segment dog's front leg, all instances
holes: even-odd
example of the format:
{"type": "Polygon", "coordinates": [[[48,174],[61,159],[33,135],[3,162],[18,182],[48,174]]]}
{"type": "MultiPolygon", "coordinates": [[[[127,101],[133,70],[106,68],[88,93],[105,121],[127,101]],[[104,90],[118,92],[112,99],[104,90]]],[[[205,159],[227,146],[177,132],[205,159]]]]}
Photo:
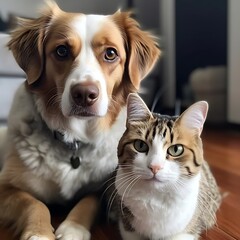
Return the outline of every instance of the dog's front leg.
{"type": "Polygon", "coordinates": [[[62,240],[89,240],[91,236],[90,231],[90,230],[95,219],[98,211],[99,206],[99,202],[97,196],[93,195],[92,195],[82,199],[71,211],[63,223],[61,223],[57,230],[55,234],[57,239],[62,240]]]}
{"type": "Polygon", "coordinates": [[[51,224],[50,214],[48,208],[43,203],[32,196],[26,192],[23,191],[10,185],[0,183],[0,221],[6,224],[13,223],[16,228],[16,233],[20,235],[20,240],[54,240],[55,238],[51,224]]]}

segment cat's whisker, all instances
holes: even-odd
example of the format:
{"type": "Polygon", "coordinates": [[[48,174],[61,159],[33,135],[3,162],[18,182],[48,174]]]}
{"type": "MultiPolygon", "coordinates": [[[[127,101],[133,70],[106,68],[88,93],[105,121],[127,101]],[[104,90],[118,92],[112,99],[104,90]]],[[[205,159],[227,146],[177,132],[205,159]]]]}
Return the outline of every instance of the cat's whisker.
{"type": "Polygon", "coordinates": [[[109,185],[111,186],[108,186],[106,190],[105,189],[104,193],[111,187],[115,185],[117,185],[115,184],[122,181],[124,181],[122,182],[127,181],[128,178],[134,175],[133,173],[125,173],[123,174],[120,175],[120,178],[117,179],[116,178],[114,182],[109,185]]]}
{"type": "MultiPolygon", "coordinates": [[[[109,189],[110,188],[113,186],[114,186],[115,182],[114,183],[116,176],[114,173],[115,172],[118,170],[114,170],[113,172],[113,176],[108,178],[107,180],[103,182],[101,186],[103,187],[106,186],[106,187],[103,193],[102,194],[102,198],[104,195],[109,189]]],[[[124,172],[117,175],[120,177],[125,176],[127,176],[129,175],[129,172],[124,172]]]]}
{"type": "MultiPolygon", "coordinates": [[[[112,193],[109,199],[107,206],[107,219],[109,222],[110,211],[111,213],[112,206],[117,195],[118,195],[118,191],[115,189],[112,193]]],[[[116,204],[117,206],[117,203],[116,204]]]]}
{"type": "Polygon", "coordinates": [[[138,181],[140,177],[139,176],[135,176],[137,177],[133,178],[125,189],[122,195],[121,202],[121,209],[122,215],[124,215],[123,208],[123,204],[125,195],[129,187],[130,187],[130,191],[131,190],[134,184],[138,181]]]}
{"type": "Polygon", "coordinates": [[[127,193],[127,197],[128,195],[131,191],[133,187],[141,178],[141,176],[138,176],[137,179],[137,181],[133,183],[131,187],[129,189],[127,193]]]}
{"type": "MultiPolygon", "coordinates": [[[[128,165],[126,164],[124,165],[120,164],[119,167],[124,170],[127,169],[132,169],[133,171],[133,165],[129,164],[128,165]]],[[[134,166],[134,170],[142,170],[142,168],[134,166]]]]}
{"type": "MultiPolygon", "coordinates": [[[[116,188],[111,195],[110,200],[109,198],[110,203],[109,201],[107,208],[108,209],[107,214],[109,220],[109,218],[111,209],[113,204],[116,197],[117,195],[118,197],[118,192],[116,188]]],[[[134,177],[130,177],[130,179],[128,178],[127,180],[123,180],[125,181],[121,184],[119,189],[123,188],[126,184],[127,186],[128,181],[129,181],[134,177]]]]}
{"type": "MultiPolygon", "coordinates": [[[[114,181],[116,177],[116,173],[115,175],[114,172],[118,171],[116,170],[114,170],[113,173],[113,176],[108,178],[105,182],[102,183],[102,187],[106,185],[108,185],[108,183],[114,181]]],[[[119,174],[117,175],[119,176],[126,175],[130,173],[125,173],[127,172],[119,174]]]]}
{"type": "Polygon", "coordinates": [[[139,167],[134,167],[134,170],[132,164],[128,164],[122,165],[123,164],[119,165],[119,169],[123,170],[121,171],[125,171],[129,170],[137,175],[139,175],[144,176],[144,175],[148,178],[149,178],[149,174],[147,174],[145,170],[143,168],[139,167]]]}
{"type": "MultiPolygon", "coordinates": [[[[129,173],[127,174],[119,179],[118,179],[112,184],[116,185],[116,183],[120,182],[119,186],[118,184],[118,189],[120,189],[125,186],[125,185],[129,180],[130,177],[131,179],[134,175],[133,173],[129,173]]],[[[107,214],[108,216],[111,209],[113,203],[115,199],[115,198],[118,194],[117,190],[115,189],[112,193],[110,197],[109,198],[108,205],[107,203],[108,214],[107,214]]]]}

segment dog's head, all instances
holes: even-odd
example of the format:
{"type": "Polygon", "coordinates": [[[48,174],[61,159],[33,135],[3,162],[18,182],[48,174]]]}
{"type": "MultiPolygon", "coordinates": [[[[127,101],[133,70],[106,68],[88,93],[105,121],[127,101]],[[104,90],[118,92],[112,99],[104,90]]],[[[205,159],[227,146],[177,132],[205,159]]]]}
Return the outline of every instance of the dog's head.
{"type": "Polygon", "coordinates": [[[52,122],[52,128],[59,128],[58,123],[66,121],[73,118],[78,119],[86,119],[106,116],[110,125],[117,116],[122,106],[126,104],[127,95],[131,92],[136,92],[139,88],[140,82],[152,68],[158,57],[160,52],[154,39],[150,34],[141,30],[137,22],[126,12],[119,11],[112,15],[89,15],[63,12],[54,2],[50,2],[39,18],[30,20],[19,19],[19,27],[12,32],[12,38],[8,44],[21,68],[26,72],[28,89],[36,94],[39,110],[47,123],[52,122]]]}

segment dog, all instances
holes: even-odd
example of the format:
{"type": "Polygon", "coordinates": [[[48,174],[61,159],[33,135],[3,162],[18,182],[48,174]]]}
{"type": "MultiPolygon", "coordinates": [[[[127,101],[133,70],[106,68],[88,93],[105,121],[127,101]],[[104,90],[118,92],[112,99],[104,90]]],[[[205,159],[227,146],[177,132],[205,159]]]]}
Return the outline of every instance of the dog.
{"type": "Polygon", "coordinates": [[[5,142],[7,147],[3,166],[0,176],[0,219],[3,224],[14,224],[17,234],[21,240],[90,240],[90,230],[99,208],[99,200],[95,193],[108,176],[115,168],[117,164],[117,145],[120,138],[125,129],[126,107],[126,101],[128,94],[139,90],[141,81],[153,68],[160,54],[156,38],[148,32],[142,30],[137,22],[132,18],[130,13],[118,11],[111,15],[87,15],[80,13],[70,13],[62,11],[55,2],[48,2],[37,19],[19,19],[19,25],[11,34],[11,39],[8,44],[18,64],[26,72],[26,80],[16,92],[8,119],[8,128],[5,142]],[[51,217],[47,205],[54,203],[63,204],[76,198],[76,196],[81,196],[64,221],[54,231],[51,225],[51,217]]]}

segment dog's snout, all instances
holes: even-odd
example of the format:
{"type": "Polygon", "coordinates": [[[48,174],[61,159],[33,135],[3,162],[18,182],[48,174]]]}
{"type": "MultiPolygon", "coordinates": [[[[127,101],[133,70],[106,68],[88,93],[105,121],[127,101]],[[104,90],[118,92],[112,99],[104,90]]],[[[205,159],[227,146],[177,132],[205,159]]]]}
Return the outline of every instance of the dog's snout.
{"type": "Polygon", "coordinates": [[[77,84],[71,87],[71,95],[73,100],[76,105],[84,107],[90,106],[94,104],[98,98],[99,94],[99,89],[95,84],[90,83],[86,84],[77,84]]]}

